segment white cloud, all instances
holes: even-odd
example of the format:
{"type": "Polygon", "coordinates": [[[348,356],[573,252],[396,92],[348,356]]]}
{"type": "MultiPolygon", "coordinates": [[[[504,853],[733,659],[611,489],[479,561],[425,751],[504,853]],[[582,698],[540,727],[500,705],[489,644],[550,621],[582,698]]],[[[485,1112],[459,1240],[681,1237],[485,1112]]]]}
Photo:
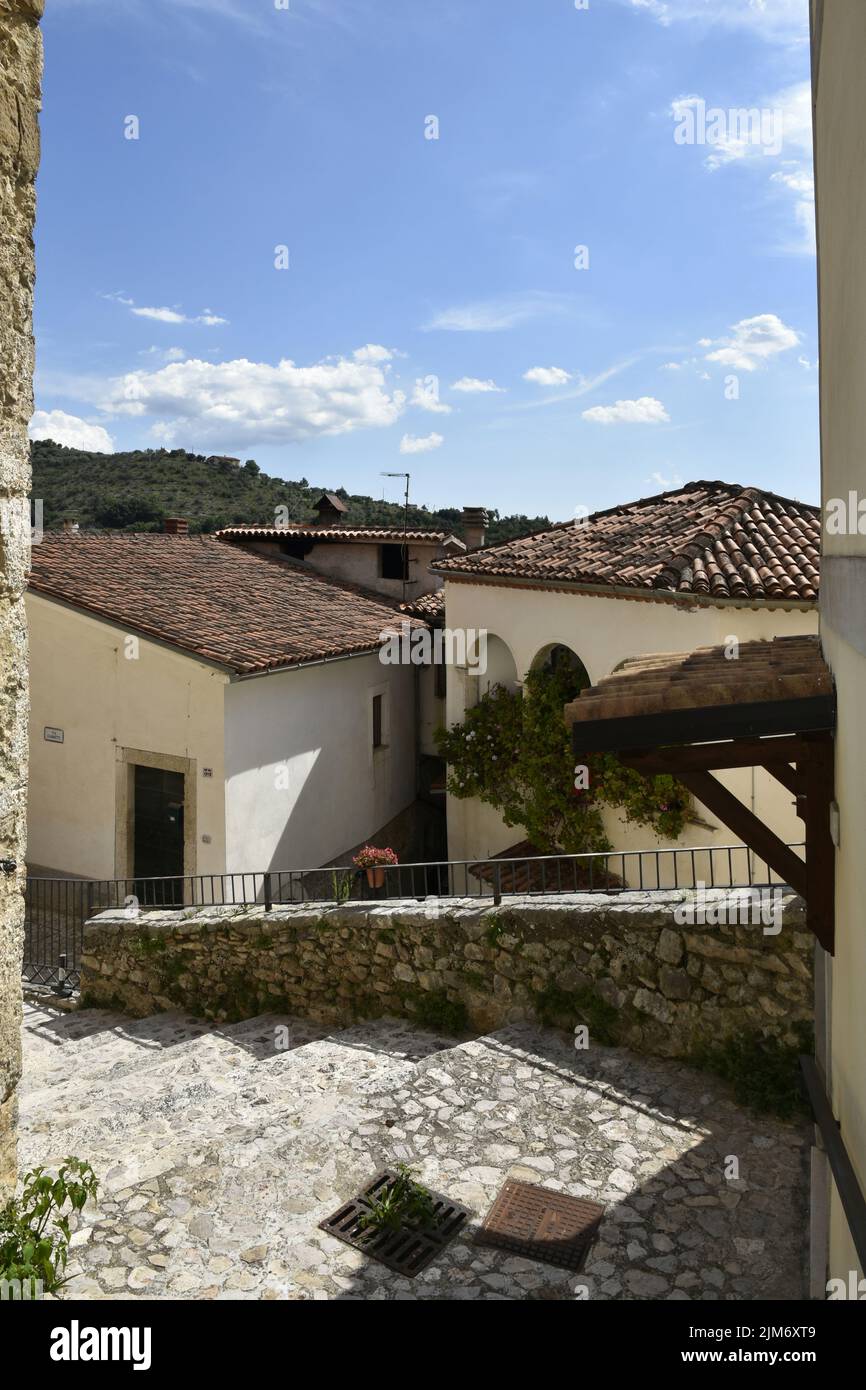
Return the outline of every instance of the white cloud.
{"type": "Polygon", "coordinates": [[[682,364],[675,361],[670,361],[661,365],[660,370],[673,371],[678,371],[682,369],[682,364]]]}
{"type": "Polygon", "coordinates": [[[578,371],[572,379],[575,384],[567,390],[558,390],[535,400],[524,401],[513,408],[519,410],[531,410],[557,407],[572,400],[581,398],[594,392],[609,380],[633,365],[639,359],[636,355],[616,363],[588,378],[578,371]]]}
{"type": "Polygon", "coordinates": [[[116,292],[103,297],[113,300],[128,308],[132,315],[153,321],[171,325],[188,324],[197,324],[211,327],[224,325],[228,323],[227,319],[206,308],[198,315],[189,317],[176,308],[168,307],[138,306],[133,299],[116,292]]]}
{"type": "Polygon", "coordinates": [[[420,437],[404,434],[401,440],[400,449],[400,454],[417,454],[426,453],[439,448],[444,442],[443,436],[434,432],[425,437],[420,437]]]}
{"type": "Polygon", "coordinates": [[[805,81],[787,87],[749,107],[738,105],[729,109],[708,106],[702,97],[693,95],[678,97],[671,105],[671,114],[683,130],[687,121],[694,121],[706,136],[704,163],[707,170],[714,171],[732,165],[770,173],[770,183],[782,194],[791,199],[798,240],[780,249],[804,253],[814,253],[814,183],[812,173],[812,112],[810,83],[805,81]]]}
{"type": "Polygon", "coordinates": [[[441,401],[438,392],[438,379],[434,376],[416,380],[410,400],[410,405],[430,413],[447,414],[452,414],[452,406],[441,401]]]}
{"type": "Polygon", "coordinates": [[[706,360],[746,371],[752,371],[764,364],[771,358],[798,345],[799,335],[795,330],[785,325],[776,314],[766,313],[741,320],[731,327],[730,336],[714,341],[702,338],[700,345],[704,347],[712,346],[714,350],[706,354],[706,360]]]}
{"type": "Polygon", "coordinates": [[[668,491],[683,486],[683,481],[679,474],[675,474],[670,478],[666,478],[659,472],[655,470],[646,481],[654,484],[662,491],[668,491]]]}
{"type": "Polygon", "coordinates": [[[394,350],[375,344],[368,344],[363,347],[356,349],[353,353],[354,360],[361,363],[379,363],[391,361],[395,355],[394,350]]]}
{"type": "Polygon", "coordinates": [[[289,442],[348,433],[357,429],[388,427],[397,421],[405,405],[404,392],[390,390],[383,371],[378,365],[340,358],[302,367],[285,358],[275,365],[240,359],[215,364],[194,358],[153,371],[137,370],[106,383],[98,394],[100,407],[115,414],[156,419],[151,433],[167,443],[186,441],[239,447],[254,443],[289,442]]]}
{"type": "Polygon", "coordinates": [[[660,423],[669,421],[670,417],[662,403],[656,398],[646,396],[633,400],[618,400],[614,405],[592,407],[582,412],[582,418],[588,421],[607,425],[621,423],[660,423]]]}
{"type": "Polygon", "coordinates": [[[451,389],[458,392],[469,394],[498,393],[504,393],[505,389],[500,387],[491,379],[484,380],[470,377],[463,377],[452,384],[451,389]]]}
{"type": "Polygon", "coordinates": [[[187,318],[182,314],[174,310],[164,307],[160,308],[152,307],[138,307],[132,306],[131,311],[133,315],[150,319],[163,323],[180,324],[188,322],[187,318]]]}
{"type": "Polygon", "coordinates": [[[681,22],[693,25],[700,22],[725,28],[746,30],[768,41],[789,44],[806,43],[809,33],[807,0],[619,0],[634,10],[646,13],[666,27],[681,22]]]}
{"type": "Polygon", "coordinates": [[[102,426],[93,424],[60,410],[46,411],[37,409],[30,423],[29,435],[32,440],[52,439],[59,444],[83,450],[110,453],[114,451],[114,440],[102,426]]]}
{"type": "Polygon", "coordinates": [[[148,348],[141,351],[141,355],[146,356],[155,356],[167,363],[182,361],[186,358],[187,354],[183,348],[177,347],[162,348],[157,345],[153,345],[148,348]]]}
{"type": "Polygon", "coordinates": [[[531,368],[523,374],[523,380],[542,386],[559,386],[567,384],[571,378],[570,373],[559,367],[539,367],[531,368]]]}
{"type": "Polygon", "coordinates": [[[560,312],[562,307],[560,300],[554,295],[547,292],[531,292],[485,301],[476,301],[465,305],[451,307],[439,313],[424,326],[425,330],[492,332],[506,330],[535,318],[560,312]]]}

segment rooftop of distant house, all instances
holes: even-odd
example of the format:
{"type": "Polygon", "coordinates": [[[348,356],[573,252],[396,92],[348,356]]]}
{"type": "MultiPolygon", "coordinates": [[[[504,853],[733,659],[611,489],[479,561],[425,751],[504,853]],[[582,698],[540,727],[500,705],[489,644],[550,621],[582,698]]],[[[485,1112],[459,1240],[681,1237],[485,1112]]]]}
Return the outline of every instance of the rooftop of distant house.
{"type": "Polygon", "coordinates": [[[401,611],[407,614],[432,623],[445,618],[445,598],[444,587],[428,592],[400,605],[401,611]]]}
{"type": "Polygon", "coordinates": [[[301,564],[269,558],[208,535],[69,531],[46,534],[33,548],[29,589],[138,634],[166,643],[205,661],[243,675],[377,650],[384,632],[401,620],[398,605],[355,585],[323,576],[301,564]]]}
{"type": "Polygon", "coordinates": [[[364,526],[358,527],[343,525],[332,526],[300,523],[289,523],[284,525],[235,525],[223,528],[216,534],[223,540],[285,540],[296,539],[332,543],[394,543],[429,544],[435,546],[450,545],[461,551],[465,549],[464,543],[452,534],[444,531],[415,528],[364,526]]]}
{"type": "Polygon", "coordinates": [[[718,481],[696,481],[666,492],[600,511],[525,537],[434,562],[432,569],[446,578],[559,587],[651,592],[651,596],[689,595],[756,602],[815,602],[818,598],[821,533],[821,508],[757,488],[718,481]]]}

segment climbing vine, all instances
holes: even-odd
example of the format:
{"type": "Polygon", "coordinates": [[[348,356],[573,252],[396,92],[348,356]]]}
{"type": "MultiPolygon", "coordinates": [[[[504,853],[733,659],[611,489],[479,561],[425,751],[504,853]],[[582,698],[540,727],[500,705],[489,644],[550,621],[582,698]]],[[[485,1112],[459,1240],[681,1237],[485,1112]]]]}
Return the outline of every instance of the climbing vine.
{"type": "Polygon", "coordinates": [[[571,735],[563,719],[563,706],[578,695],[582,682],[578,671],[563,665],[531,671],[524,682],[524,695],[496,685],[467,711],[463,723],[436,732],[439,753],[448,763],[448,790],[459,799],[477,798],[499,810],[508,826],[524,828],[530,841],[539,851],[574,853],[611,850],[601,817],[604,805],[619,808],[629,821],[647,825],[663,837],[676,839],[682,831],[689,797],[672,776],[645,777],[626,767],[613,755],[591,754],[576,758],[571,749],[571,735]],[[575,765],[587,769],[575,777],[575,765]]]}

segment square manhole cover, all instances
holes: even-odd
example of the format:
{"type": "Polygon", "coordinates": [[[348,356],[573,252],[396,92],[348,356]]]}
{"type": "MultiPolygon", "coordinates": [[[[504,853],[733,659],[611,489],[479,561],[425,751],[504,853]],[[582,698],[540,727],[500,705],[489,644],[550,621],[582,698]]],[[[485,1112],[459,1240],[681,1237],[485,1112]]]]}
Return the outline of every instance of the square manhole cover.
{"type": "Polygon", "coordinates": [[[426,1267],[462,1228],[470,1214],[468,1209],[435,1192],[429,1193],[433,1206],[431,1219],[423,1225],[409,1224],[393,1229],[384,1229],[368,1224],[374,1202],[383,1200],[401,1176],[394,1170],[386,1169],[376,1176],[361,1193],[319,1224],[320,1229],[402,1275],[413,1277],[426,1267]]]}
{"type": "Polygon", "coordinates": [[[505,1183],[475,1236],[476,1244],[501,1248],[524,1257],[578,1272],[595,1237],[604,1214],[604,1207],[596,1203],[564,1194],[535,1184],[509,1179],[505,1183]]]}

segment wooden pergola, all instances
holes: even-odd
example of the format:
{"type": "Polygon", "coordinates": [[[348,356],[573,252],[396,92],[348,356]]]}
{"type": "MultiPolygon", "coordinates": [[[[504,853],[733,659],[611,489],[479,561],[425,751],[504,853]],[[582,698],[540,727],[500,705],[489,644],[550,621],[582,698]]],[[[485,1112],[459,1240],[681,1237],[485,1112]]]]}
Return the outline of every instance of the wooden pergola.
{"type": "Polygon", "coordinates": [[[834,953],[834,848],[829,817],[833,798],[833,732],[835,725],[835,698],[830,670],[824,662],[818,637],[798,636],[699,649],[689,654],[661,654],[632,659],[564,708],[566,721],[571,726],[575,756],[611,751],[626,765],[650,776],[667,773],[675,777],[712,813],[806,900],[808,925],[826,952],[834,953]],[[805,826],[805,861],[712,774],[721,769],[763,767],[791,794],[805,826]]]}

